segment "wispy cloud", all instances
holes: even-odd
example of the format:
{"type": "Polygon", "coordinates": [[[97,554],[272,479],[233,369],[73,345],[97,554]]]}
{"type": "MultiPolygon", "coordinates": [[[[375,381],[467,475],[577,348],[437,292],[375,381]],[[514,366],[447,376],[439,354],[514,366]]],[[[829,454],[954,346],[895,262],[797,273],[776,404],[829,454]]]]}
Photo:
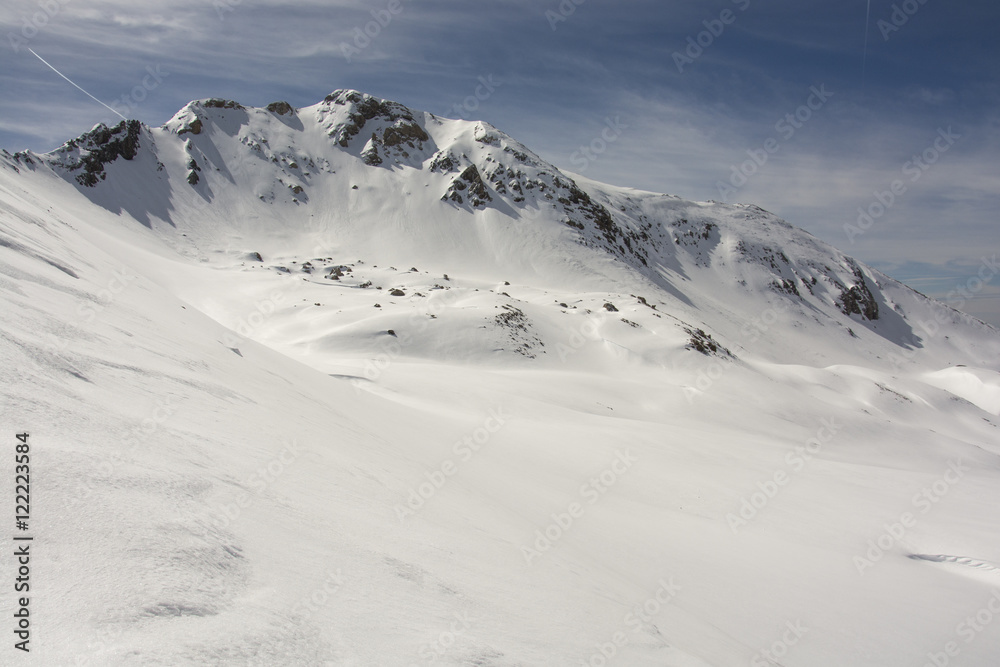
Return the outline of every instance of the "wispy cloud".
{"type": "MultiPolygon", "coordinates": [[[[507,0],[473,6],[454,0],[400,0],[402,9],[349,61],[342,51],[389,1],[179,0],[58,2],[60,10],[31,36],[28,45],[100,100],[117,100],[141,83],[147,67],[159,66],[171,76],[132,108],[130,115],[157,126],[191,99],[220,95],[259,105],[281,98],[299,106],[314,103],[336,87],[358,88],[441,114],[469,95],[478,76],[493,75],[505,84],[475,111],[560,166],[573,170],[571,155],[612,117],[620,116],[629,128],[587,169],[587,177],[699,199],[720,199],[716,183],[774,132],[775,122],[802,104],[811,86],[826,84],[836,95],[732,197],[764,206],[868,262],[887,268],[915,260],[928,270],[974,260],[979,249],[994,243],[1000,188],[995,177],[1000,135],[1000,84],[992,66],[1000,50],[993,34],[1000,8],[990,2],[929,3],[888,41],[874,26],[889,11],[887,3],[871,3],[865,91],[861,89],[865,5],[799,0],[752,1],[682,74],[671,57],[733,1],[712,4],[659,2],[583,3],[554,25],[545,12],[561,12],[557,1],[507,0]],[[964,138],[862,237],[849,244],[841,227],[877,188],[889,185],[912,154],[923,150],[939,127],[952,125],[964,138]]],[[[0,143],[10,149],[47,150],[99,122],[113,122],[116,117],[62,81],[24,50],[9,46],[0,80],[0,143]]],[[[0,20],[0,34],[18,34],[39,6],[30,0],[18,0],[0,20]]]]}

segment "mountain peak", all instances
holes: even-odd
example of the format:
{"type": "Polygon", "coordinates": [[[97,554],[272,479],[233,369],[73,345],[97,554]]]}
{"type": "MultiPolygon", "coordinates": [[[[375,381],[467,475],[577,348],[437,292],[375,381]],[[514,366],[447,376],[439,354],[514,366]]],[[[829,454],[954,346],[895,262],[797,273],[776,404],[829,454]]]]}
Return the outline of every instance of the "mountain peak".
{"type": "MultiPolygon", "coordinates": [[[[304,109],[279,101],[261,109],[215,98],[193,101],[159,129],[130,121],[94,128],[47,155],[1,154],[0,216],[0,398],[26,490],[30,441],[40,499],[31,518],[45,539],[33,556],[46,585],[31,602],[40,631],[36,664],[564,665],[705,665],[772,664],[787,652],[789,665],[913,665],[996,587],[997,530],[1000,337],[755,206],[702,202],[608,185],[562,171],[488,123],[445,119],[355,91],[337,91],[304,109]],[[789,632],[811,634],[789,650],[789,632]]],[[[983,633],[963,664],[996,664],[996,642],[983,633]]]]}
{"type": "Polygon", "coordinates": [[[899,345],[920,346],[924,337],[906,315],[900,301],[923,298],[757,206],[685,201],[676,197],[609,186],[565,173],[486,121],[447,120],[358,90],[339,89],[312,106],[297,109],[280,100],[260,109],[217,97],[191,101],[160,128],[149,129],[132,120],[110,128],[101,125],[42,158],[44,164],[74,184],[93,201],[115,211],[125,210],[148,227],[162,225],[194,235],[207,234],[265,238],[275,227],[304,239],[320,235],[414,264],[405,254],[418,248],[440,260],[474,262],[502,274],[504,267],[529,265],[548,275],[570,271],[583,280],[639,281],[662,291],[683,308],[728,313],[719,319],[703,319],[687,328],[709,331],[724,340],[736,336],[733,312],[752,318],[754,308],[787,307],[856,337],[861,329],[899,345]],[[747,306],[728,301],[708,307],[719,289],[746,299],[747,306]]]}

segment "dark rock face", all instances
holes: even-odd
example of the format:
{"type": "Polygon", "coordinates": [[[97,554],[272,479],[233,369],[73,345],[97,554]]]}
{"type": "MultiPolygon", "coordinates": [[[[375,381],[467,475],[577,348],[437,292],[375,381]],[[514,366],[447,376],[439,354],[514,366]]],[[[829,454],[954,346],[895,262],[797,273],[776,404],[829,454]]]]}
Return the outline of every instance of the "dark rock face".
{"type": "Polygon", "coordinates": [[[769,283],[769,288],[776,293],[783,293],[800,297],[801,295],[796,284],[792,280],[786,279],[774,280],[769,283]]]}
{"type": "Polygon", "coordinates": [[[431,172],[449,173],[457,170],[457,161],[454,155],[449,152],[447,153],[441,151],[435,154],[429,166],[431,172]]]}
{"type": "Polygon", "coordinates": [[[201,170],[197,162],[194,158],[190,158],[187,164],[188,170],[187,182],[191,185],[196,185],[200,181],[200,177],[198,174],[201,170]]]}
{"type": "Polygon", "coordinates": [[[483,205],[487,202],[493,201],[478,169],[475,165],[471,165],[463,171],[459,178],[469,184],[469,194],[471,203],[475,207],[483,205]]]}
{"type": "Polygon", "coordinates": [[[77,182],[86,187],[92,187],[106,178],[105,166],[113,162],[120,157],[126,160],[132,160],[137,154],[139,147],[139,137],[141,133],[141,123],[136,120],[123,121],[111,129],[102,125],[76,139],[69,142],[62,148],[64,152],[78,147],[84,152],[78,162],[67,165],[71,172],[82,168],[84,172],[76,175],[77,182]]]}
{"type": "Polygon", "coordinates": [[[704,330],[685,327],[685,332],[690,336],[690,340],[686,348],[696,351],[707,356],[716,356],[722,358],[727,358],[733,356],[729,350],[719,344],[712,338],[711,334],[707,334],[704,330]]]}
{"type": "MultiPolygon", "coordinates": [[[[637,231],[623,228],[618,225],[608,209],[603,205],[595,201],[572,181],[553,176],[552,183],[557,201],[562,205],[567,216],[565,224],[590,234],[589,243],[599,245],[620,256],[625,257],[631,256],[640,262],[643,266],[647,265],[648,250],[643,242],[651,241],[646,230],[637,231]]],[[[540,189],[544,192],[546,187],[539,185],[540,189]]],[[[531,189],[529,182],[525,187],[531,189]]]]}
{"type": "Polygon", "coordinates": [[[178,132],[178,136],[182,135],[186,133],[191,133],[196,135],[200,134],[203,128],[203,124],[201,120],[195,117],[187,126],[181,128],[178,132]]]}
{"type": "Polygon", "coordinates": [[[464,198],[460,193],[467,191],[470,203],[474,208],[484,206],[493,200],[476,165],[468,165],[452,183],[442,198],[443,201],[452,201],[459,204],[464,204],[464,198]]]}
{"type": "Polygon", "coordinates": [[[212,98],[204,101],[202,104],[205,108],[236,109],[244,109],[244,107],[235,101],[218,98],[212,98]]]}
{"type": "Polygon", "coordinates": [[[415,142],[421,142],[426,141],[430,138],[425,131],[419,125],[414,122],[400,120],[395,122],[393,126],[386,128],[383,134],[382,141],[385,146],[392,147],[405,143],[413,147],[415,142]]]}
{"type": "Polygon", "coordinates": [[[379,154],[378,147],[380,142],[375,134],[373,132],[371,140],[361,154],[362,159],[368,166],[376,166],[382,164],[383,161],[379,154]]]}
{"type": "Polygon", "coordinates": [[[324,99],[325,103],[349,107],[348,122],[337,125],[329,130],[329,135],[342,147],[347,148],[351,139],[360,133],[368,121],[378,118],[390,122],[403,121],[392,135],[392,140],[401,139],[407,135],[411,137],[421,136],[421,140],[426,140],[427,136],[417,124],[410,110],[398,103],[379,99],[359,92],[338,90],[333,92],[324,99]],[[409,126],[417,126],[415,130],[409,126]]]}
{"type": "Polygon", "coordinates": [[[848,289],[845,285],[840,286],[842,291],[838,301],[841,311],[846,315],[856,314],[867,320],[873,321],[879,319],[879,307],[877,301],[868,286],[867,281],[861,268],[852,262],[851,266],[857,283],[848,289]]]}
{"type": "Polygon", "coordinates": [[[544,343],[539,336],[534,333],[530,321],[523,311],[514,306],[506,304],[502,306],[502,312],[494,318],[493,322],[501,331],[505,331],[509,339],[510,348],[503,348],[530,359],[535,359],[538,353],[545,354],[545,350],[539,350],[538,348],[544,347],[544,343]]]}
{"type": "Polygon", "coordinates": [[[280,115],[292,115],[296,110],[287,102],[283,101],[277,101],[269,104],[266,106],[267,111],[280,115]]]}

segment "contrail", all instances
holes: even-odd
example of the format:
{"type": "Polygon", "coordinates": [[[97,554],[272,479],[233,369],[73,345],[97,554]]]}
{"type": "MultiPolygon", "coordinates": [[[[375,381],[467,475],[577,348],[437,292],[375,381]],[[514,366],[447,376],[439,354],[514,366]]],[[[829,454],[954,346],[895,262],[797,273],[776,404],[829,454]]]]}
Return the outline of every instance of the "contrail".
{"type": "Polygon", "coordinates": [[[866,77],[866,67],[868,43],[869,36],[871,0],[867,0],[866,24],[864,44],[863,66],[862,77],[862,90],[864,90],[866,77]]]}
{"type": "Polygon", "coordinates": [[[117,115],[124,120],[128,120],[126,117],[111,107],[99,100],[67,77],[36,53],[31,48],[26,49],[30,52],[43,63],[68,82],[89,97],[117,115]]]}

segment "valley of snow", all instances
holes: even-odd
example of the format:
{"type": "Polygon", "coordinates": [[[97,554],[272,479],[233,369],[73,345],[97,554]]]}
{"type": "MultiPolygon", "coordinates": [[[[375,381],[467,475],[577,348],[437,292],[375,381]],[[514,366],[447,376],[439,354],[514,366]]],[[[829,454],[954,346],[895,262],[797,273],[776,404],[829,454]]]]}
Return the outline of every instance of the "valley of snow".
{"type": "Polygon", "coordinates": [[[30,432],[32,488],[31,652],[15,650],[13,548],[0,558],[0,608],[7,623],[0,664],[74,665],[639,666],[996,666],[1000,660],[1000,332],[911,290],[757,207],[708,203],[600,184],[556,168],[489,124],[444,119],[352,91],[336,91],[314,107],[253,109],[223,100],[194,101],[160,129],[132,122],[93,131],[51,153],[0,155],[0,365],[3,432],[10,454],[0,473],[6,541],[14,545],[14,434],[30,432]]]}

